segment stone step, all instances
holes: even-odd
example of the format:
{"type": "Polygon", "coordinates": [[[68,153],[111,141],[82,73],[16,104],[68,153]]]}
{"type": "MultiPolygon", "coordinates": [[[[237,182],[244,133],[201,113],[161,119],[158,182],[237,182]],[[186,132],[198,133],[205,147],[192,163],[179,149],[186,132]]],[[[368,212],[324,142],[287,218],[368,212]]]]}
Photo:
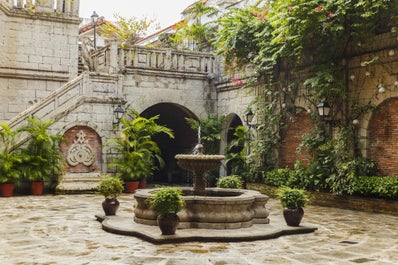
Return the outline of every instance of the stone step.
{"type": "Polygon", "coordinates": [[[101,177],[101,173],[66,173],[62,178],[60,182],[56,188],[56,194],[65,194],[86,193],[91,193],[95,192],[101,177]]]}

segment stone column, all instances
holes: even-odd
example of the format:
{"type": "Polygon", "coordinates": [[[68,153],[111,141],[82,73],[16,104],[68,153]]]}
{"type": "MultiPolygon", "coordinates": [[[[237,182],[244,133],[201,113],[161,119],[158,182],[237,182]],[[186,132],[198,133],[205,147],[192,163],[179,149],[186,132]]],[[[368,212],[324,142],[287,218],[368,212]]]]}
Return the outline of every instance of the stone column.
{"type": "Polygon", "coordinates": [[[110,52],[109,65],[109,73],[112,74],[116,73],[119,71],[118,62],[118,44],[116,40],[112,40],[110,44],[110,52]]]}
{"type": "Polygon", "coordinates": [[[79,0],[68,0],[71,1],[71,15],[74,16],[79,16],[79,0]]]}

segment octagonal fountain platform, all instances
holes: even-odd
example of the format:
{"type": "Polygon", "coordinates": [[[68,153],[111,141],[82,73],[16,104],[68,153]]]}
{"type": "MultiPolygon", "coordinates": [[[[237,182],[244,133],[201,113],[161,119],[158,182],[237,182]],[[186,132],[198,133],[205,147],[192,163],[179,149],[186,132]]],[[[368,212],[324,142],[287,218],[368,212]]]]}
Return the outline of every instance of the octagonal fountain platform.
{"type": "Polygon", "coordinates": [[[269,197],[256,191],[248,190],[238,190],[211,188],[206,188],[206,196],[194,196],[192,188],[182,188],[185,195],[186,205],[184,209],[178,214],[180,218],[180,224],[175,235],[162,235],[159,228],[156,223],[156,213],[149,206],[147,200],[156,189],[147,189],[137,190],[134,196],[137,201],[133,216],[111,216],[97,215],[97,220],[102,221],[102,229],[111,233],[129,236],[134,236],[155,244],[194,242],[233,242],[263,240],[275,238],[286,235],[309,233],[314,232],[317,228],[312,226],[302,225],[298,227],[291,227],[286,225],[282,215],[272,216],[270,221],[268,217],[269,211],[264,207],[269,197]],[[227,202],[221,200],[222,196],[228,196],[227,202]]]}
{"type": "Polygon", "coordinates": [[[97,216],[98,220],[102,221],[102,228],[106,231],[119,234],[135,236],[154,243],[172,243],[192,241],[239,241],[274,238],[282,235],[313,232],[316,228],[310,227],[289,227],[285,225],[283,220],[278,220],[276,225],[270,225],[269,212],[265,206],[269,198],[257,191],[238,189],[205,188],[205,183],[203,177],[204,172],[213,169],[219,168],[224,157],[223,155],[203,155],[203,147],[200,143],[200,129],[199,131],[199,141],[194,150],[194,154],[179,154],[175,156],[180,167],[194,173],[194,183],[193,188],[182,188],[185,206],[178,214],[180,221],[176,235],[163,236],[157,226],[157,214],[150,206],[149,200],[157,189],[147,189],[137,190],[134,195],[137,202],[133,218],[125,218],[117,216],[97,216]]]}

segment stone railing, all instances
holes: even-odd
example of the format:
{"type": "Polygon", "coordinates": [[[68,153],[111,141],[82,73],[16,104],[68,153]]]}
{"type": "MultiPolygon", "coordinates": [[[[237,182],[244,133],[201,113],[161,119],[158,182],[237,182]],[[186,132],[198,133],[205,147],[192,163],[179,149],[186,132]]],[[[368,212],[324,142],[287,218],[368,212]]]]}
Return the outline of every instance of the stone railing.
{"type": "Polygon", "coordinates": [[[103,72],[116,73],[127,68],[137,68],[151,70],[184,72],[188,73],[211,74],[215,74],[215,59],[213,55],[209,53],[193,52],[169,49],[163,49],[151,48],[140,46],[134,46],[126,48],[120,48],[116,43],[112,43],[111,45],[97,51],[93,55],[95,71],[103,72]]]}
{"type": "Polygon", "coordinates": [[[27,117],[34,116],[43,119],[49,119],[58,120],[66,115],[71,111],[81,105],[88,102],[93,103],[108,103],[113,104],[120,103],[119,96],[121,90],[119,82],[120,78],[119,76],[104,76],[99,74],[91,75],[87,72],[86,72],[67,83],[21,113],[13,118],[8,122],[9,126],[13,128],[18,127],[24,124],[27,117]],[[105,79],[108,82],[104,82],[105,79]]]}
{"type": "Polygon", "coordinates": [[[25,9],[31,11],[44,13],[45,12],[49,13],[50,12],[55,12],[68,14],[72,16],[79,16],[79,0],[0,0],[0,3],[4,4],[10,8],[25,9]]]}

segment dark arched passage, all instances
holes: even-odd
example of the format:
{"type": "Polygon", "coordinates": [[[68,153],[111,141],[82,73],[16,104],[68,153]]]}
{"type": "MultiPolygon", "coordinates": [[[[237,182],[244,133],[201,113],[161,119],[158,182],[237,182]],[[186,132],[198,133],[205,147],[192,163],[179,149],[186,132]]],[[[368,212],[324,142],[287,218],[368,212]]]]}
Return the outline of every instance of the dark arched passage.
{"type": "Polygon", "coordinates": [[[193,113],[183,106],[171,103],[159,103],[148,108],[141,113],[141,116],[148,118],[159,115],[158,124],[165,126],[173,130],[175,138],[171,139],[164,135],[159,135],[153,138],[158,144],[162,153],[162,157],[165,162],[165,167],[154,173],[153,178],[148,181],[175,183],[185,183],[189,181],[188,174],[187,172],[179,168],[174,157],[176,154],[187,153],[191,153],[197,142],[197,132],[191,129],[189,125],[186,123],[185,118],[189,118],[198,119],[193,113]]]}

